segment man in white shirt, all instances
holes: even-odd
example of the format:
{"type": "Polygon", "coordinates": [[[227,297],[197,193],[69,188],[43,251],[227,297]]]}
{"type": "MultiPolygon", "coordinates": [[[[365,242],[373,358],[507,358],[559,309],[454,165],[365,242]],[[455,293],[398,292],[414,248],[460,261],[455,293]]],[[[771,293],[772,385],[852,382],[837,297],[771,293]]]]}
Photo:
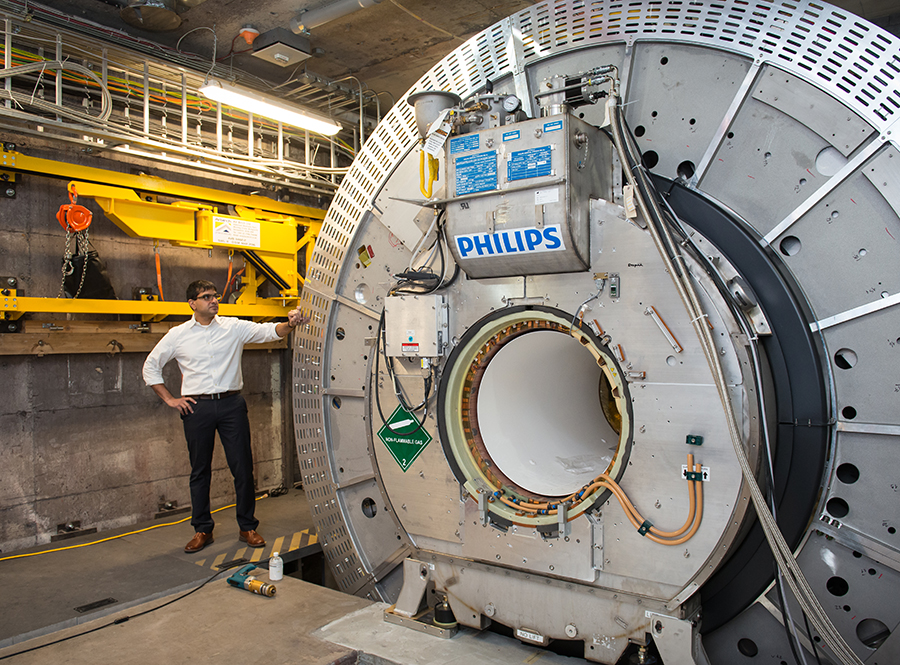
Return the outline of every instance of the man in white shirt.
{"type": "Polygon", "coordinates": [[[185,547],[185,552],[197,552],[213,541],[213,526],[209,496],[215,435],[218,431],[234,481],[239,539],[252,547],[263,547],[266,541],[256,532],[259,522],[254,518],[255,496],[250,432],[246,402],[239,392],[243,386],[241,360],[244,344],[269,342],[285,336],[296,327],[310,320],[297,309],[288,312],[288,322],[260,324],[235,318],[218,318],[219,303],[215,285],[207,280],[198,280],[187,286],[187,300],[194,313],[190,320],[169,330],[148,356],[143,367],[143,378],[162,400],[181,414],[191,462],[190,486],[192,506],[192,525],[197,533],[185,547]],[[180,397],[174,397],[163,384],[162,369],[172,359],[176,360],[183,376],[180,397]]]}

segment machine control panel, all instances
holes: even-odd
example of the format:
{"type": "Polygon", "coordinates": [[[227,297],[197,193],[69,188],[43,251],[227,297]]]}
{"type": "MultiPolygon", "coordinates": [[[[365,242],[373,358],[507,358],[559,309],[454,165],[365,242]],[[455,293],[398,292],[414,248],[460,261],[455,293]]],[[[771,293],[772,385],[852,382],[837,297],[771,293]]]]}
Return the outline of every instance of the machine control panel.
{"type": "Polygon", "coordinates": [[[385,352],[388,357],[405,357],[432,358],[442,356],[448,342],[448,306],[444,295],[399,295],[387,297],[385,301],[385,352]]]}

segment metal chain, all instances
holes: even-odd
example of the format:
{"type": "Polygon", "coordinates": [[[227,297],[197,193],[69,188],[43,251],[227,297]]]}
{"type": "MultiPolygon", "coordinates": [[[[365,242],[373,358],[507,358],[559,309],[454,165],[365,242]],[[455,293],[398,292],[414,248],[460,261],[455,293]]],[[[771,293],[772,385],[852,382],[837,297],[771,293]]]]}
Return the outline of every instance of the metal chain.
{"type": "Polygon", "coordinates": [[[89,245],[89,231],[86,229],[83,231],[76,233],[76,240],[77,250],[79,245],[83,251],[84,259],[79,286],[73,298],[73,299],[77,299],[83,288],[88,265],[89,251],[88,249],[89,245]]]}
{"type": "Polygon", "coordinates": [[[84,286],[88,260],[89,231],[87,230],[77,232],[73,234],[67,228],[65,243],[64,258],[61,269],[61,283],[57,298],[64,298],[65,290],[65,279],[74,272],[75,268],[74,261],[74,256],[70,251],[70,244],[72,236],[75,235],[75,255],[79,254],[79,250],[83,250],[85,259],[82,267],[79,286],[72,299],[78,298],[84,286]]]}
{"type": "Polygon", "coordinates": [[[57,298],[61,298],[64,296],[65,284],[65,279],[67,275],[71,274],[74,269],[71,261],[72,257],[70,253],[70,245],[71,233],[67,228],[65,243],[64,259],[62,263],[61,270],[62,274],[60,287],[57,298]]]}

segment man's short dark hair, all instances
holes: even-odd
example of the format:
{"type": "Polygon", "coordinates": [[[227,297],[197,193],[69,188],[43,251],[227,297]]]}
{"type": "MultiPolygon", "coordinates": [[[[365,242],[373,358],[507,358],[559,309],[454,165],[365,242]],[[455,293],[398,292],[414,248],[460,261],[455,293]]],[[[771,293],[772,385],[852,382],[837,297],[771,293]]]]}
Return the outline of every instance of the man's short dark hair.
{"type": "Polygon", "coordinates": [[[187,287],[186,294],[187,300],[196,300],[198,295],[203,292],[209,290],[216,291],[217,289],[215,284],[207,280],[196,280],[187,287]]]}

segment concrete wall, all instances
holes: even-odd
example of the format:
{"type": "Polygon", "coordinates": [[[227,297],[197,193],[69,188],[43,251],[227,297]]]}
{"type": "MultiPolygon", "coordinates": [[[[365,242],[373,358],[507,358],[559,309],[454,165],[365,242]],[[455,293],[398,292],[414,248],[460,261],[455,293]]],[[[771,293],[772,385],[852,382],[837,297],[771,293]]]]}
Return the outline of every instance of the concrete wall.
{"type": "MultiPolygon", "coordinates": [[[[162,403],[144,383],[140,375],[145,353],[125,353],[113,356],[102,354],[26,356],[0,356],[0,383],[4,399],[0,400],[0,549],[4,552],[48,542],[59,524],[75,520],[102,530],[152,518],[161,499],[189,505],[187,452],[179,414],[162,403]]],[[[66,235],[54,217],[60,205],[67,202],[66,181],[26,175],[20,179],[15,200],[0,200],[0,275],[18,277],[27,296],[57,296],[66,235]]],[[[289,395],[282,394],[282,364],[290,361],[287,350],[265,351],[246,351],[243,362],[244,394],[250,411],[257,487],[265,490],[282,484],[282,454],[292,446],[292,435],[284,430],[284,409],[290,408],[289,395]]],[[[133,287],[157,285],[152,241],[128,238],[91,201],[79,200],[95,213],[89,236],[108,269],[119,299],[130,299],[133,287]]],[[[167,300],[183,300],[188,282],[204,277],[224,286],[227,270],[227,253],[174,247],[161,245],[163,288],[167,300]]],[[[136,165],[35,144],[22,140],[18,149],[26,154],[128,172],[139,169],[170,179],[220,189],[243,191],[239,183],[205,180],[148,165],[136,165]]],[[[232,481],[220,446],[216,448],[212,492],[213,508],[233,501],[232,481]]],[[[181,377],[174,362],[164,373],[170,390],[177,395],[181,377]]],[[[220,528],[235,528],[233,524],[220,523],[220,528]]]]}

